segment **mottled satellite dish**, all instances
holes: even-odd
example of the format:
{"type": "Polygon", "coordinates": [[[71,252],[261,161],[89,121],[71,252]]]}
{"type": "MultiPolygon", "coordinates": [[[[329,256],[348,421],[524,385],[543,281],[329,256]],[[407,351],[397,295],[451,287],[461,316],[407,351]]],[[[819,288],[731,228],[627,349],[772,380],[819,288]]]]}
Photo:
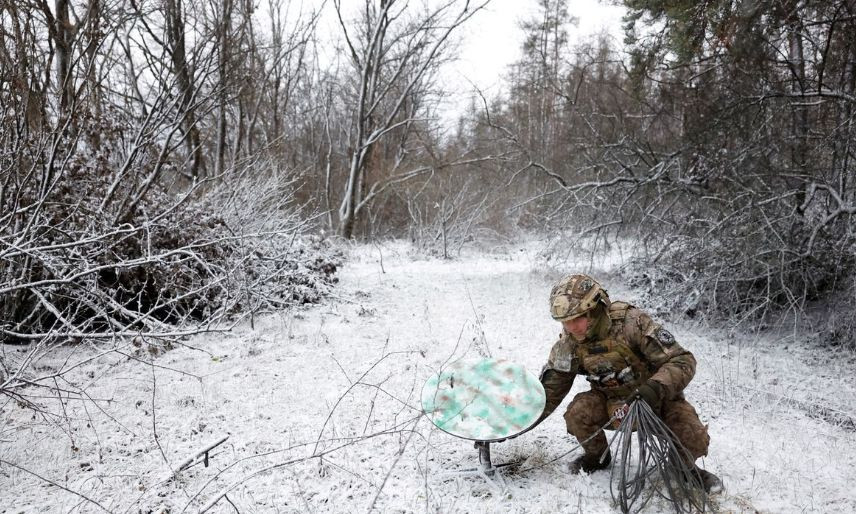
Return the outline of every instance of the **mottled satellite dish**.
{"type": "Polygon", "coordinates": [[[468,359],[455,362],[427,380],[422,391],[422,405],[426,414],[438,428],[457,437],[479,441],[495,441],[514,436],[524,431],[537,421],[545,406],[545,392],[539,380],[522,366],[509,361],[498,359],[468,359]]]}

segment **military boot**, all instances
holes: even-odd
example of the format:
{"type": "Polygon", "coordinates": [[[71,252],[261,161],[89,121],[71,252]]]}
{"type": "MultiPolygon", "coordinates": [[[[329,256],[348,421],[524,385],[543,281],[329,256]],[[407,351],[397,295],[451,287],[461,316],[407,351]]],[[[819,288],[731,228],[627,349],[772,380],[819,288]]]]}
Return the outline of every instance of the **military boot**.
{"type": "Polygon", "coordinates": [[[720,478],[714,474],[706,470],[696,467],[694,468],[693,473],[702,485],[705,491],[710,494],[715,494],[721,492],[723,489],[723,484],[720,478]]]}
{"type": "Polygon", "coordinates": [[[608,449],[602,460],[601,457],[601,453],[595,454],[585,454],[573,460],[568,467],[571,474],[579,474],[583,471],[589,473],[607,468],[611,462],[611,454],[608,449]]]}

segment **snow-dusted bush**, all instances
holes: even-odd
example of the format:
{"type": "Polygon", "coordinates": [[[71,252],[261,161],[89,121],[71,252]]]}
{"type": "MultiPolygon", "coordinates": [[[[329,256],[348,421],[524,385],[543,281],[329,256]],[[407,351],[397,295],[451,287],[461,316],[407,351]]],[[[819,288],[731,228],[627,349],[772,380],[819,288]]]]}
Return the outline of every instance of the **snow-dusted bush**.
{"type": "Polygon", "coordinates": [[[306,239],[300,211],[289,205],[287,191],[274,191],[280,201],[265,207],[266,197],[245,198],[238,190],[250,182],[249,173],[235,182],[218,184],[204,194],[198,187],[192,194],[178,197],[157,186],[151,188],[132,211],[115,220],[116,211],[99,208],[107,187],[104,173],[75,170],[58,179],[57,186],[37,201],[20,195],[15,205],[7,205],[7,222],[0,233],[3,241],[0,298],[3,319],[2,336],[6,341],[49,338],[56,340],[93,336],[108,337],[146,333],[175,332],[180,325],[206,324],[249,309],[257,310],[266,306],[318,301],[336,271],[336,260],[319,240],[306,239]]]}

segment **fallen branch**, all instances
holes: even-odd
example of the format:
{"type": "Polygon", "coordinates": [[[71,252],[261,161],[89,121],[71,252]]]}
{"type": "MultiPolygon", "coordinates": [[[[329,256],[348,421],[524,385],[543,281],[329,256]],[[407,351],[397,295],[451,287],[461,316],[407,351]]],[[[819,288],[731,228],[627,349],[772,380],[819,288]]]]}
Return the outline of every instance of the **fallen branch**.
{"type": "Polygon", "coordinates": [[[222,444],[229,439],[229,435],[225,435],[199,450],[183,461],[177,466],[173,476],[177,476],[178,473],[191,466],[197,458],[204,455],[204,464],[206,468],[208,465],[209,455],[208,455],[211,450],[222,444]]]}

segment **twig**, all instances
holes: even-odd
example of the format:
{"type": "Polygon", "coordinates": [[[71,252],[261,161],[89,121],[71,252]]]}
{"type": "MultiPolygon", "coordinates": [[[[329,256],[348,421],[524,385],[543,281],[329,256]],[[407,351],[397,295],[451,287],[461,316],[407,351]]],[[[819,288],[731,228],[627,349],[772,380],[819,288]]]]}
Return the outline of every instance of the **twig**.
{"type": "Polygon", "coordinates": [[[152,357],[151,375],[152,373],[152,422],[153,436],[157,446],[166,464],[170,468],[171,474],[174,475],[176,471],[174,471],[160,443],[156,423],[156,392],[157,388],[155,368],[152,357]]]}
{"type": "Polygon", "coordinates": [[[373,509],[384,487],[393,471],[404,454],[407,447],[416,431],[416,427],[422,419],[421,415],[415,422],[413,427],[405,442],[401,447],[392,464],[385,475],[381,484],[378,488],[367,510],[366,511],[370,513],[373,509]]]}
{"type": "Polygon", "coordinates": [[[228,498],[228,495],[224,495],[224,497],[229,504],[234,508],[236,512],[240,514],[240,512],[236,505],[228,498]]]}
{"type": "Polygon", "coordinates": [[[352,383],[346,390],[337,400],[321,427],[315,446],[313,450],[313,454],[316,453],[325,429],[336,409],[341,402],[354,387],[358,383],[359,383],[376,367],[387,358],[394,355],[416,353],[413,351],[397,351],[395,352],[389,352],[384,354],[376,361],[358,378],[356,382],[352,383]]]}
{"type": "Polygon", "coordinates": [[[371,241],[377,250],[379,255],[379,262],[382,273],[385,274],[386,272],[384,268],[382,251],[380,247],[374,239],[371,241]]]}
{"type": "Polygon", "coordinates": [[[53,486],[63,490],[99,507],[104,511],[112,514],[112,512],[100,503],[78,492],[59,484],[36,473],[11,462],[1,459],[0,460],[0,464],[5,464],[25,472],[53,486]]]}
{"type": "Polygon", "coordinates": [[[227,494],[246,481],[257,476],[276,469],[327,455],[335,452],[341,449],[358,443],[367,441],[380,436],[400,433],[403,431],[395,429],[398,426],[403,426],[412,422],[423,415],[421,413],[419,416],[405,421],[395,427],[368,435],[350,439],[346,438],[344,443],[320,452],[314,452],[309,455],[292,459],[265,467],[248,474],[229,485],[216,495],[200,509],[199,514],[203,514],[209,510],[227,494]]]}

